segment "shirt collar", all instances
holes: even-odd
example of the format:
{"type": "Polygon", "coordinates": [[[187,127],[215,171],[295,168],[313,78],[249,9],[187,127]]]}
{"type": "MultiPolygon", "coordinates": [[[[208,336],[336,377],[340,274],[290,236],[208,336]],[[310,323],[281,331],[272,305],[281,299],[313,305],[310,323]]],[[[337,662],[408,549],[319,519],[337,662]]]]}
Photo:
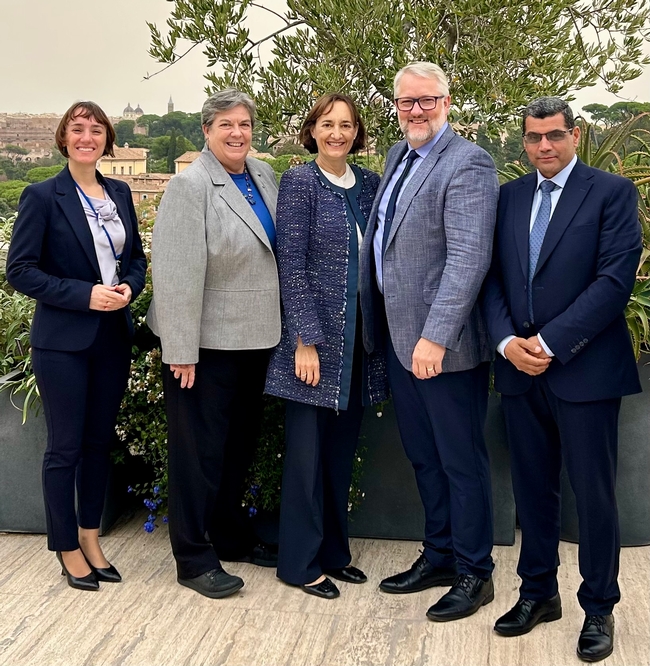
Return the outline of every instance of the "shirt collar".
{"type": "MultiPolygon", "coordinates": [[[[416,149],[419,156],[423,159],[427,157],[427,156],[435,145],[440,139],[446,130],[448,126],[448,122],[445,122],[435,136],[426,143],[420,147],[416,149]]],[[[413,150],[409,143],[408,145],[408,149],[403,158],[404,161],[407,158],[409,153],[413,150]]]]}
{"type": "Polygon", "coordinates": [[[560,172],[551,178],[547,179],[537,170],[537,189],[539,189],[540,184],[545,180],[551,180],[556,186],[563,189],[577,161],[577,155],[574,156],[567,166],[563,168],[560,172]]]}

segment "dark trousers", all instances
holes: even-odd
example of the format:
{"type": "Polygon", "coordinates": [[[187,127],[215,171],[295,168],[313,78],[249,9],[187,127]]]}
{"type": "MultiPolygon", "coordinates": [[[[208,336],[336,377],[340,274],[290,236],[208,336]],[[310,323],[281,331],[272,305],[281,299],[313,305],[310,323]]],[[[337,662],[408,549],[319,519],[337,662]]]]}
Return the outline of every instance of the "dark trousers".
{"type": "Polygon", "coordinates": [[[242,507],[245,477],[251,464],[259,434],[262,409],[262,395],[270,350],[240,350],[232,351],[200,349],[194,388],[182,389],[167,365],[163,365],[163,382],[168,423],[169,483],[169,532],[179,578],[193,578],[220,566],[219,559],[236,560],[249,553],[256,542],[252,527],[242,507]]]}
{"type": "Polygon", "coordinates": [[[428,380],[420,380],[403,367],[389,342],[387,363],[389,380],[400,434],[406,454],[413,466],[425,514],[424,555],[433,566],[457,566],[459,572],[472,574],[488,579],[494,567],[491,555],[493,540],[492,501],[489,460],[483,434],[487,407],[489,364],[485,363],[466,371],[443,373],[428,380]]]}
{"type": "Polygon", "coordinates": [[[522,535],[522,542],[518,573],[522,580],[520,591],[522,597],[538,600],[548,599],[557,593],[558,550],[560,529],[560,475],[563,459],[576,498],[579,524],[579,568],[583,581],[578,592],[579,603],[587,614],[609,614],[620,596],[617,580],[619,561],[620,541],[615,493],[617,454],[617,432],[620,398],[593,402],[573,403],[558,399],[549,388],[544,374],[534,378],[532,387],[525,394],[514,396],[502,396],[509,442],[514,492],[522,535]]]}
{"type": "Polygon", "coordinates": [[[348,533],[348,502],[354,458],[364,410],[361,399],[361,353],[355,353],[348,409],[337,412],[333,409],[305,404],[288,400],[286,406],[286,452],[283,471],[277,576],[289,584],[300,585],[314,582],[325,570],[346,567],[351,561],[348,533]]]}
{"type": "Polygon", "coordinates": [[[115,427],[118,410],[126,387],[130,366],[131,341],[123,312],[101,313],[101,321],[95,340],[89,348],[81,351],[69,352],[32,348],[32,357],[34,372],[41,397],[48,431],[48,437],[42,472],[49,549],[55,551],[69,551],[79,549],[78,528],[99,529],[103,507],[110,461],[109,454],[115,439],[115,427]],[[75,513],[75,480],[78,512],[75,513]]]}

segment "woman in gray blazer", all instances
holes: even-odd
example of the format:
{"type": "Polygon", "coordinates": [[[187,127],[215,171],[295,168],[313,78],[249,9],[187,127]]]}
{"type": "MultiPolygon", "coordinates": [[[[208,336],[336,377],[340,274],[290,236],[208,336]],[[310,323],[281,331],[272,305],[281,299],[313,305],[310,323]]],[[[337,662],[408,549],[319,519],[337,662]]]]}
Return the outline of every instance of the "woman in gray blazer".
{"type": "Polygon", "coordinates": [[[270,351],[280,340],[280,299],[274,247],[277,186],[271,166],[247,156],[251,145],[255,108],[252,98],[231,88],[212,94],[202,108],[202,121],[206,144],[199,158],[184,171],[172,178],[162,199],[153,234],[152,252],[153,300],[146,320],[162,344],[163,378],[168,425],[169,485],[169,528],[179,583],[213,599],[233,594],[243,586],[243,580],[224,571],[219,560],[242,561],[275,567],[276,556],[257,542],[241,508],[243,485],[259,432],[264,382],[270,351]]]}

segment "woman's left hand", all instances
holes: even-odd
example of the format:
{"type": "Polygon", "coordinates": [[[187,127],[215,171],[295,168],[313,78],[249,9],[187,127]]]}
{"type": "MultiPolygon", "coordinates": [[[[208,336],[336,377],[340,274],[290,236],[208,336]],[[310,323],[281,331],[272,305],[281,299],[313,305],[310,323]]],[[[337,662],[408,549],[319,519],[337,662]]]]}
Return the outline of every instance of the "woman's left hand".
{"type": "Polygon", "coordinates": [[[126,297],[126,302],[125,306],[131,302],[132,295],[132,291],[130,286],[125,283],[121,283],[116,286],[114,290],[126,297]]]}
{"type": "Polygon", "coordinates": [[[315,345],[305,346],[299,336],[295,356],[295,374],[300,380],[311,386],[315,386],[319,383],[320,377],[320,370],[319,357],[315,345]]]}

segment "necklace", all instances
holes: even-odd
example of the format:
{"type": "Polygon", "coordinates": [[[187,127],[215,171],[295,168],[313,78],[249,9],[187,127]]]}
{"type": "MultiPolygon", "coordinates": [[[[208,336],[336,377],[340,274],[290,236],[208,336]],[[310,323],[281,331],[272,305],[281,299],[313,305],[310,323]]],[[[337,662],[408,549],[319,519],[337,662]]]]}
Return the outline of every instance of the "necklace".
{"type": "Polygon", "coordinates": [[[254,196],[247,169],[246,165],[244,165],[244,178],[247,192],[245,196],[246,199],[252,207],[257,203],[254,196]]]}

